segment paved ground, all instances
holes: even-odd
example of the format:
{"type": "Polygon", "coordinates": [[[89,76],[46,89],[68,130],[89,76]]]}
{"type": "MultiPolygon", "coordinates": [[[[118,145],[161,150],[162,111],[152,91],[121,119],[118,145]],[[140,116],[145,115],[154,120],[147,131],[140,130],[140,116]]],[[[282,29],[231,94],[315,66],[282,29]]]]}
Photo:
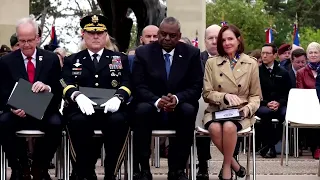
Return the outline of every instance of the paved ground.
{"type": "MultiPolygon", "coordinates": [[[[290,157],[289,162],[289,166],[280,166],[280,156],[274,159],[264,159],[257,155],[257,180],[275,180],[279,179],[284,180],[288,179],[293,180],[320,180],[320,177],[317,177],[318,167],[319,161],[311,158],[311,156],[304,156],[297,158],[290,157]]],[[[209,168],[210,174],[210,178],[213,180],[217,180],[217,174],[220,169],[222,162],[222,157],[215,147],[212,147],[212,160],[210,160],[209,168]]],[[[160,168],[152,167],[152,171],[154,175],[154,180],[165,180],[167,171],[167,163],[166,159],[161,159],[160,168]]],[[[102,168],[99,161],[97,165],[96,171],[98,175],[102,180],[103,174],[103,166],[102,168]]],[[[240,159],[240,163],[244,166],[246,166],[246,156],[241,152],[240,159]]],[[[54,177],[54,170],[50,170],[50,174],[54,177]]],[[[250,168],[252,171],[252,164],[250,168]]],[[[11,172],[8,170],[8,174],[11,172]]]]}

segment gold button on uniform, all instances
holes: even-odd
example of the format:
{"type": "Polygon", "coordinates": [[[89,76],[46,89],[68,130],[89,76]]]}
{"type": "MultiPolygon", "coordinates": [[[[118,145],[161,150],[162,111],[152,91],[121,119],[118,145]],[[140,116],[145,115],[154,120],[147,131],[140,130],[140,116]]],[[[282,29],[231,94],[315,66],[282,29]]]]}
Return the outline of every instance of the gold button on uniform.
{"type": "Polygon", "coordinates": [[[95,78],[98,78],[98,75],[95,75],[95,78]]]}
{"type": "Polygon", "coordinates": [[[95,83],[95,86],[99,86],[99,84],[97,83],[95,83]]]}

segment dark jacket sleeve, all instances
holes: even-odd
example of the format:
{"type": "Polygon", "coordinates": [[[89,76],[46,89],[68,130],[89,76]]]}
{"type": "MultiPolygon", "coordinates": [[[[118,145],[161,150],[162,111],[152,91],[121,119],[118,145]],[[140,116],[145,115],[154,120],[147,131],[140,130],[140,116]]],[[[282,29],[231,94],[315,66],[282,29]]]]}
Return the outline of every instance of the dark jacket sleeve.
{"type": "Polygon", "coordinates": [[[187,87],[184,91],[178,92],[176,94],[177,98],[178,96],[179,103],[188,102],[196,102],[200,99],[203,86],[203,74],[204,74],[201,66],[200,55],[200,50],[196,50],[194,54],[193,54],[191,58],[191,62],[189,66],[187,78],[189,80],[188,83],[187,87]]]}
{"type": "Polygon", "coordinates": [[[59,108],[59,104],[61,103],[62,95],[62,87],[60,83],[61,75],[61,68],[59,59],[57,55],[55,54],[53,54],[53,60],[51,69],[49,73],[49,80],[47,86],[48,84],[51,88],[51,92],[54,94],[53,103],[52,101],[53,106],[59,108]]]}
{"type": "Polygon", "coordinates": [[[125,55],[121,55],[121,58],[123,69],[121,76],[121,85],[118,89],[115,94],[119,94],[120,95],[124,98],[123,103],[127,103],[130,97],[131,97],[132,91],[130,80],[130,69],[128,59],[129,58],[125,55]]]}
{"type": "Polygon", "coordinates": [[[145,53],[146,52],[142,51],[143,46],[142,48],[138,48],[136,51],[135,57],[133,65],[132,76],[132,81],[136,91],[135,90],[135,95],[137,98],[138,99],[142,101],[147,102],[153,105],[159,98],[160,97],[156,96],[153,92],[151,92],[146,82],[146,63],[144,58],[143,57],[143,56],[145,53]]]}
{"type": "Polygon", "coordinates": [[[8,111],[9,109],[6,105],[9,97],[11,93],[11,91],[14,85],[13,82],[10,71],[8,66],[4,60],[5,59],[0,58],[0,75],[1,79],[0,92],[1,97],[0,98],[1,102],[0,107],[0,111],[8,111]]]}
{"type": "Polygon", "coordinates": [[[291,86],[291,82],[288,71],[284,70],[283,74],[283,78],[282,93],[281,93],[279,101],[281,107],[282,106],[287,106],[288,97],[290,89],[292,88],[291,86]]]}
{"type": "Polygon", "coordinates": [[[65,57],[64,61],[64,65],[62,69],[62,74],[60,82],[63,88],[63,92],[62,94],[65,100],[70,101],[71,101],[71,97],[72,93],[78,90],[78,89],[76,86],[76,84],[74,79],[72,75],[72,61],[75,55],[76,54],[65,57]]]}
{"type": "Polygon", "coordinates": [[[316,82],[315,87],[316,85],[316,90],[319,101],[320,101],[320,74],[319,72],[316,78],[316,82]]]}

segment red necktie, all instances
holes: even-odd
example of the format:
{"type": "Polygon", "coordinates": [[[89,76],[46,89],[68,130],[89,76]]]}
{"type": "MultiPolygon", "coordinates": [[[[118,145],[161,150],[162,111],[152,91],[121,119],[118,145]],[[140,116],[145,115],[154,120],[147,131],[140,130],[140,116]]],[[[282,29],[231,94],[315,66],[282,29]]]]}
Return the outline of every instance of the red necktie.
{"type": "Polygon", "coordinates": [[[27,65],[27,70],[29,81],[29,82],[33,84],[34,83],[35,71],[35,67],[31,60],[32,60],[32,57],[27,57],[28,60],[27,65]]]}

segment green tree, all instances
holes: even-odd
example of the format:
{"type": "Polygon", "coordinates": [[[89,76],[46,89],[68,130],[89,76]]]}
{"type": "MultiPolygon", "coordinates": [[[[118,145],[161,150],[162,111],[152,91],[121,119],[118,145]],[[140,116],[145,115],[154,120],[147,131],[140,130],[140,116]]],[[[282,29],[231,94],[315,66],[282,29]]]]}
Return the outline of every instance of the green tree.
{"type": "Polygon", "coordinates": [[[301,28],[299,32],[300,38],[299,38],[301,46],[305,49],[306,49],[308,45],[312,42],[319,42],[320,38],[320,29],[316,29],[309,27],[304,27],[302,28],[301,28]]]}
{"type": "Polygon", "coordinates": [[[255,4],[251,4],[246,2],[242,0],[234,0],[230,1],[224,0],[216,0],[216,3],[207,3],[206,22],[207,26],[214,24],[220,24],[220,23],[224,15],[224,20],[228,22],[229,24],[233,24],[237,26],[241,31],[243,35],[245,42],[246,47],[246,51],[252,50],[257,48],[261,48],[265,41],[265,29],[270,26],[269,23],[273,17],[268,15],[264,10],[265,4],[261,0],[257,0],[255,4]]]}

